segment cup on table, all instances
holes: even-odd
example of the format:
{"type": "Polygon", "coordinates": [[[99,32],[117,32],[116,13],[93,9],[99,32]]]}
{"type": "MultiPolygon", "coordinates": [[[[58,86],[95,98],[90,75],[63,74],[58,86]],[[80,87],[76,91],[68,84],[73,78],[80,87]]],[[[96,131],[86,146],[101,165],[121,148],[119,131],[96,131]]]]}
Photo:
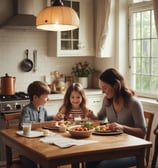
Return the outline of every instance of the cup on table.
{"type": "Polygon", "coordinates": [[[24,122],[22,125],[23,130],[23,134],[26,136],[27,136],[31,133],[31,129],[32,125],[31,122],[24,122]]]}
{"type": "Polygon", "coordinates": [[[81,116],[77,114],[75,114],[74,117],[75,124],[80,124],[81,122],[81,116]]]}

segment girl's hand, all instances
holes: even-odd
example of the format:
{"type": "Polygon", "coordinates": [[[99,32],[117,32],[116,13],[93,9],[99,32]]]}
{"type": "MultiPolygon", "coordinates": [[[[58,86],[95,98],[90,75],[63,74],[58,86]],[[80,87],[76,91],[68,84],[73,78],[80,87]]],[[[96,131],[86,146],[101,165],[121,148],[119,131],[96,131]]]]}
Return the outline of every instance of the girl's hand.
{"type": "Polygon", "coordinates": [[[108,124],[107,125],[109,126],[110,130],[114,131],[119,130],[123,130],[124,128],[124,126],[115,122],[108,124]]]}
{"type": "Polygon", "coordinates": [[[67,115],[67,119],[73,119],[74,118],[72,114],[68,114],[70,115],[67,115]]]}
{"type": "Polygon", "coordinates": [[[64,114],[60,113],[61,114],[57,114],[57,119],[62,120],[64,119],[64,114]]]}

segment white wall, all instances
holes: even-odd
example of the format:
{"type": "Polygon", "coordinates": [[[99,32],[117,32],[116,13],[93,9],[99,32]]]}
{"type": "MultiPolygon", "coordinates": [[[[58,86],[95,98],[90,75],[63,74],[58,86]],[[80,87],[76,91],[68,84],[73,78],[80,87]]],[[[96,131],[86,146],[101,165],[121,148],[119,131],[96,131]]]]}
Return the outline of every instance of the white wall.
{"type": "MultiPolygon", "coordinates": [[[[9,74],[17,77],[17,89],[21,89],[25,88],[28,83],[28,78],[32,78],[29,81],[33,78],[37,79],[41,79],[45,75],[49,74],[52,70],[60,70],[66,73],[70,73],[70,68],[72,63],[72,65],[78,60],[87,60],[94,65],[95,68],[104,71],[106,68],[113,67],[120,69],[127,79],[128,75],[127,72],[128,64],[128,59],[127,55],[128,51],[128,41],[127,39],[128,35],[127,30],[128,26],[127,21],[127,8],[128,0],[112,0],[111,5],[111,9],[109,27],[109,36],[110,42],[106,45],[110,45],[111,51],[108,50],[108,55],[112,56],[109,58],[72,58],[48,58],[46,52],[47,48],[46,43],[47,39],[46,36],[46,32],[29,31],[19,30],[20,31],[12,30],[6,30],[0,29],[0,51],[2,51],[0,54],[0,58],[3,62],[0,62],[0,76],[4,75],[8,71],[9,74]],[[18,68],[18,64],[24,57],[24,50],[28,48],[32,52],[33,48],[38,50],[38,69],[37,73],[25,73],[21,72],[18,68]],[[12,62],[11,66],[6,66],[8,63],[8,57],[12,62]],[[20,82],[22,76],[23,82],[20,82]],[[23,75],[26,77],[23,80],[23,75]],[[64,67],[62,63],[62,62],[64,62],[64,67]]],[[[34,14],[37,15],[37,14],[44,4],[45,0],[39,0],[37,4],[35,0],[33,0],[34,4],[34,14]]],[[[3,0],[4,8],[8,7],[8,5],[13,1],[9,0],[3,0]]],[[[4,11],[6,16],[7,13],[6,10],[2,9],[3,13],[4,11]]],[[[30,57],[32,60],[32,55],[30,57]]]]}
{"type": "Polygon", "coordinates": [[[112,57],[106,58],[95,58],[94,64],[96,68],[102,70],[100,71],[104,71],[107,68],[114,67],[119,69],[124,75],[128,82],[128,70],[127,72],[128,66],[128,1],[126,0],[111,0],[111,10],[110,15],[108,36],[112,39],[112,43],[110,42],[106,44],[108,45],[113,45],[108,47],[112,48],[112,49],[109,53],[109,55],[112,57]]]}
{"type": "Polygon", "coordinates": [[[93,58],[91,57],[76,57],[66,58],[48,57],[47,54],[47,32],[40,31],[18,30],[10,30],[0,29],[0,76],[4,76],[6,72],[7,73],[11,76],[15,76],[16,78],[16,91],[25,91],[29,83],[33,81],[34,80],[44,80],[44,76],[46,75],[50,76],[50,72],[57,70],[66,75],[70,75],[71,73],[71,69],[74,64],[80,61],[84,61],[87,60],[92,66],[93,64],[93,58]],[[30,49],[29,57],[32,61],[33,59],[33,54],[32,54],[34,49],[37,49],[38,56],[37,61],[37,72],[29,71],[31,72],[23,72],[19,67],[20,62],[25,58],[25,54],[24,54],[26,49],[30,49]]]}

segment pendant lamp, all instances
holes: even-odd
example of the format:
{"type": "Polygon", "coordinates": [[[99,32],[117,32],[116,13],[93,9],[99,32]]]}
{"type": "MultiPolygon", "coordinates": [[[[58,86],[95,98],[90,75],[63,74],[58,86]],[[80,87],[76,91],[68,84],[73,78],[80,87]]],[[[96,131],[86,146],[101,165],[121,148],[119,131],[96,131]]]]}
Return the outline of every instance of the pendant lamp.
{"type": "Polygon", "coordinates": [[[51,1],[51,6],[45,8],[41,10],[36,19],[36,25],[37,29],[40,29],[50,31],[66,31],[76,29],[79,27],[79,18],[76,12],[72,8],[64,6],[62,0],[53,0],[55,1],[51,1]]]}

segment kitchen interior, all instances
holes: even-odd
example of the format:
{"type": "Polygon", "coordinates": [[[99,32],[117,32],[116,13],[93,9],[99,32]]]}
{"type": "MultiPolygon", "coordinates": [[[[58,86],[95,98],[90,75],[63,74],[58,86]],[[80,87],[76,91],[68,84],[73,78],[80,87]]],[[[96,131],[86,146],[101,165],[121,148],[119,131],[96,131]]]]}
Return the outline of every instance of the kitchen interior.
{"type": "MultiPolygon", "coordinates": [[[[1,0],[0,11],[0,65],[1,87],[2,92],[7,84],[2,82],[2,81],[9,77],[11,83],[11,87],[13,87],[16,94],[12,100],[5,99],[0,101],[0,129],[4,129],[3,117],[2,113],[9,112],[21,111],[21,109],[29,100],[27,94],[27,87],[32,81],[37,80],[46,81],[51,87],[55,78],[54,72],[57,72],[61,74],[64,82],[65,82],[65,77],[72,77],[71,71],[73,66],[77,63],[87,61],[90,65],[90,66],[101,72],[110,67],[118,68],[124,75],[130,86],[128,62],[128,10],[127,12],[129,0],[111,0],[111,4],[110,9],[108,25],[108,33],[102,32],[101,28],[105,23],[105,13],[106,9],[102,9],[104,5],[105,0],[99,0],[100,4],[99,5],[97,0],[73,0],[73,2],[79,2],[80,6],[80,25],[79,29],[80,31],[78,39],[79,41],[77,50],[70,49],[66,49],[67,44],[63,42],[64,46],[61,48],[62,41],[60,32],[43,31],[43,30],[36,29],[35,23],[28,25],[18,25],[17,21],[15,25],[9,25],[9,20],[14,18],[17,15],[25,14],[36,18],[40,10],[49,5],[51,0],[1,0]],[[24,67],[23,63],[27,63],[26,62],[30,64],[28,66],[24,67]],[[104,42],[105,35],[107,40],[104,42]],[[102,34],[100,42],[100,33],[102,34]]],[[[97,113],[101,105],[103,96],[98,84],[97,86],[93,84],[92,75],[89,75],[88,86],[85,90],[89,106],[97,113]]],[[[51,93],[49,97],[46,107],[50,115],[55,115],[61,104],[65,93],[51,93]]],[[[157,111],[158,103],[148,99],[140,98],[146,111],[152,111],[155,115],[152,128],[153,131],[157,123],[158,112],[157,111]]],[[[4,156],[0,153],[0,161],[4,161],[4,156]]],[[[154,145],[154,136],[152,132],[151,136],[151,140],[154,145]]],[[[153,149],[151,149],[150,162],[152,157],[153,149]]]]}

